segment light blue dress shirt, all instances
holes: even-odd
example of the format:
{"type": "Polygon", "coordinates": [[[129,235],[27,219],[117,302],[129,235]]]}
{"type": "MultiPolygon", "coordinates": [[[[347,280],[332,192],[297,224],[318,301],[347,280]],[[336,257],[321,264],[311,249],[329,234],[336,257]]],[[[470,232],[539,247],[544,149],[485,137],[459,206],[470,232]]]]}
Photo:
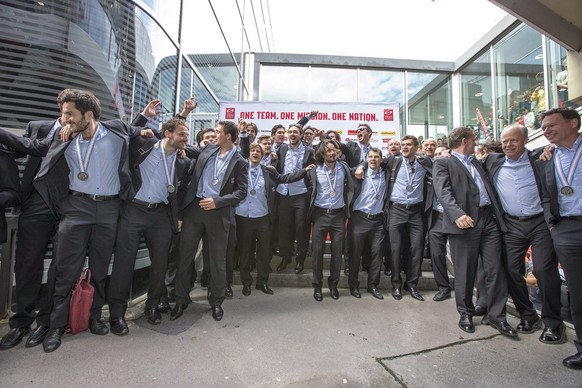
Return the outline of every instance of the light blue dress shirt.
{"type": "MultiPolygon", "coordinates": [[[[295,172],[302,169],[303,160],[306,149],[304,145],[301,143],[295,150],[289,145],[285,158],[283,175],[295,172]]],[[[277,192],[282,195],[288,195],[292,196],[307,193],[307,188],[303,179],[299,181],[287,184],[279,184],[277,188],[277,192]]]]}
{"type": "Polygon", "coordinates": [[[427,172],[425,168],[415,159],[411,166],[407,159],[403,158],[402,163],[395,179],[393,189],[390,200],[395,203],[406,205],[412,205],[417,204],[423,201],[424,178],[427,172]],[[413,191],[409,192],[406,188],[409,184],[410,180],[412,181],[413,191]]]}
{"type": "Polygon", "coordinates": [[[384,204],[384,200],[386,193],[386,186],[385,173],[381,168],[376,174],[371,168],[366,168],[366,174],[362,182],[361,191],[354,203],[354,210],[364,212],[370,214],[376,214],[383,213],[384,204]],[[379,198],[375,198],[378,194],[379,198]]]}
{"type": "MultiPolygon", "coordinates": [[[[168,203],[168,181],[165,168],[162,159],[163,155],[160,141],[155,144],[152,150],[143,162],[139,165],[142,181],[142,185],[134,198],[149,203],[168,203]]],[[[166,162],[168,167],[168,171],[171,175],[172,168],[178,151],[174,151],[173,153],[166,156],[166,162]]],[[[174,183],[174,176],[170,175],[172,184],[174,183]]]]}
{"type": "Polygon", "coordinates": [[[220,149],[216,150],[213,155],[209,157],[204,167],[200,182],[198,182],[197,193],[197,198],[215,198],[220,197],[220,192],[225,174],[231,159],[237,150],[234,145],[230,150],[226,152],[221,156],[220,154],[220,149]],[[213,184],[213,180],[215,179],[215,173],[216,173],[217,184],[213,184]]]}
{"type": "Polygon", "coordinates": [[[89,161],[88,166],[85,170],[88,176],[87,180],[83,181],[78,178],[78,174],[81,170],[78,159],[77,143],[81,151],[80,159],[84,161],[89,146],[90,140],[83,140],[81,134],[71,141],[65,152],[65,156],[70,169],[69,180],[70,178],[70,189],[76,191],[94,195],[119,195],[120,186],[119,173],[119,167],[121,154],[124,144],[124,140],[119,136],[106,129],[101,123],[98,123],[98,132],[96,136],[93,149],[89,161]]]}
{"type": "Polygon", "coordinates": [[[316,166],[317,191],[314,203],[315,206],[326,209],[336,209],[343,208],[345,204],[344,199],[345,169],[337,162],[332,172],[325,164],[316,166]],[[332,186],[335,196],[331,196],[332,186]]]}
{"type": "MultiPolygon", "coordinates": [[[[557,173],[557,165],[555,170],[556,182],[558,193],[558,199],[559,211],[561,216],[582,216],[582,163],[578,163],[573,176],[573,179],[569,186],[574,190],[573,194],[568,196],[564,195],[560,191],[564,185],[562,183],[557,173]]],[[[575,155],[576,151],[582,140],[582,135],[579,135],[571,150],[566,147],[556,147],[556,157],[559,157],[565,177],[567,177],[575,155]]]]}
{"type": "Polygon", "coordinates": [[[524,217],[537,215],[543,212],[538,190],[535,180],[534,172],[528,157],[527,151],[524,151],[518,160],[514,161],[506,157],[494,179],[495,186],[502,206],[505,212],[516,217],[524,217]]]}
{"type": "Polygon", "coordinates": [[[249,164],[249,169],[247,191],[247,196],[235,208],[236,215],[248,218],[258,218],[266,216],[268,213],[268,206],[265,188],[265,181],[263,172],[260,166],[253,167],[252,164],[249,164]],[[251,194],[253,189],[255,190],[255,194],[251,194]]]}

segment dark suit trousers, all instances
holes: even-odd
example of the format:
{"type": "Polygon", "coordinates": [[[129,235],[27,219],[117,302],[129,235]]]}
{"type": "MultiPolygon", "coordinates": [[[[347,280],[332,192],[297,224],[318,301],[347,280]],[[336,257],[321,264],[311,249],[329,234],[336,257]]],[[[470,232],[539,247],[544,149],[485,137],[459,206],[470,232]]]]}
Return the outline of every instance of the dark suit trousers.
{"type": "Polygon", "coordinates": [[[447,292],[451,290],[451,286],[446,263],[446,254],[447,234],[443,233],[442,232],[443,213],[436,211],[432,211],[432,224],[428,232],[429,248],[433,272],[435,281],[440,291],[447,292]]]}
{"type": "Polygon", "coordinates": [[[16,313],[9,319],[10,328],[22,328],[31,325],[35,319],[35,309],[39,309],[36,319],[39,325],[49,326],[50,317],[50,305],[47,294],[41,291],[44,266],[44,260],[46,256],[47,247],[56,229],[58,222],[53,216],[48,207],[34,188],[32,192],[24,201],[21,208],[21,214],[18,221],[18,231],[14,270],[15,275],[16,313]]]}
{"type": "Polygon", "coordinates": [[[561,218],[559,222],[551,228],[551,235],[553,239],[555,251],[564,271],[566,281],[570,295],[570,308],[575,331],[577,338],[574,342],[578,352],[582,352],[582,251],[582,217],[574,218],[561,218]]]}
{"type": "Polygon", "coordinates": [[[250,286],[253,280],[250,270],[250,262],[251,252],[257,247],[256,263],[257,265],[257,285],[263,285],[268,283],[269,273],[269,264],[271,255],[270,242],[271,226],[268,215],[258,218],[251,218],[236,216],[238,238],[240,253],[240,275],[242,284],[250,286]]]}
{"type": "Polygon", "coordinates": [[[467,230],[465,234],[449,234],[448,236],[455,272],[455,295],[458,313],[473,316],[475,311],[472,297],[478,263],[478,255],[482,256],[488,296],[487,303],[489,318],[493,321],[506,321],[507,281],[501,257],[501,249],[502,243],[500,231],[493,217],[493,213],[490,207],[483,207],[479,209],[479,213],[475,227],[467,230]]]}
{"type": "Polygon", "coordinates": [[[237,227],[236,222],[230,225],[227,244],[226,257],[226,279],[228,284],[233,284],[233,274],[235,259],[237,252],[237,227]]]}
{"type": "Polygon", "coordinates": [[[283,196],[277,193],[278,203],[279,239],[279,254],[284,258],[290,258],[294,241],[292,235],[297,239],[297,252],[296,263],[304,263],[306,256],[309,243],[309,225],[307,221],[308,201],[308,193],[292,196],[283,196]]]}
{"type": "Polygon", "coordinates": [[[127,201],[122,204],[121,216],[119,221],[114,259],[108,292],[110,314],[110,318],[117,318],[124,317],[131,288],[135,263],[141,236],[143,235],[148,248],[151,264],[149,270],[149,285],[146,304],[146,308],[152,308],[157,306],[165,290],[164,282],[167,265],[169,249],[172,237],[171,221],[168,207],[164,206],[149,209],[142,205],[127,201]]]}
{"type": "Polygon", "coordinates": [[[561,303],[560,301],[561,281],[558,270],[558,261],[554,249],[551,236],[542,213],[538,217],[524,221],[515,220],[505,215],[504,219],[508,229],[507,233],[503,234],[503,239],[506,255],[506,262],[508,277],[508,285],[509,293],[522,319],[530,320],[536,317],[537,313],[529,297],[528,289],[524,279],[525,271],[525,255],[530,245],[532,246],[532,253],[533,271],[540,289],[542,301],[542,319],[547,327],[558,327],[562,321],[560,314],[561,303]]]}
{"type": "Polygon", "coordinates": [[[313,275],[312,286],[321,288],[323,284],[323,257],[325,249],[326,236],[329,233],[331,241],[331,254],[329,283],[337,285],[340,277],[341,265],[343,250],[343,241],[345,237],[345,214],[343,209],[334,214],[327,214],[324,210],[316,209],[313,214],[312,237],[312,245],[313,249],[312,258],[313,275]]]}
{"type": "Polygon", "coordinates": [[[58,242],[54,258],[54,280],[53,303],[50,321],[50,328],[62,328],[68,324],[69,306],[72,289],[80,274],[85,262],[85,258],[88,253],[91,275],[91,282],[95,289],[93,304],[91,310],[91,319],[100,319],[105,298],[105,283],[114,247],[121,201],[117,199],[102,202],[70,195],[61,202],[61,216],[57,236],[58,242]]]}
{"type": "Polygon", "coordinates": [[[424,240],[426,232],[422,206],[416,205],[409,209],[405,209],[393,203],[390,207],[389,234],[392,248],[391,253],[391,276],[392,286],[400,288],[402,284],[401,271],[403,266],[401,253],[404,249],[405,256],[408,256],[408,265],[406,273],[406,283],[411,288],[416,288],[420,277],[422,259],[424,247],[424,240]],[[409,245],[405,246],[407,240],[409,241],[409,245]]]}
{"type": "Polygon", "coordinates": [[[359,282],[358,278],[359,274],[360,259],[366,246],[370,254],[370,258],[367,264],[368,272],[367,288],[375,288],[379,285],[382,260],[382,253],[384,241],[384,218],[381,216],[371,220],[361,213],[356,211],[351,218],[348,225],[349,274],[348,281],[350,289],[359,287],[359,282]]]}
{"type": "Polygon", "coordinates": [[[209,256],[208,269],[205,262],[205,270],[209,269],[208,299],[211,306],[221,305],[225,296],[226,282],[226,253],[230,223],[225,225],[221,209],[207,210],[200,209],[200,199],[196,199],[184,209],[180,245],[180,258],[176,280],[176,303],[187,304],[191,303],[190,295],[192,274],[196,252],[204,233],[208,236],[208,248],[209,256]]]}

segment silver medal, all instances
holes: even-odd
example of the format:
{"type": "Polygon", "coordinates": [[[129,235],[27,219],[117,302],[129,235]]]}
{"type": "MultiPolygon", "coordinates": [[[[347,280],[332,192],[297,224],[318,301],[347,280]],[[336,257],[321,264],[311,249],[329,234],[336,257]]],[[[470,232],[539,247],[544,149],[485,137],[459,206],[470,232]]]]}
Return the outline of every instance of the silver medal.
{"type": "Polygon", "coordinates": [[[572,187],[568,186],[563,186],[560,191],[563,195],[568,196],[572,195],[574,193],[574,189],[572,187]]]}
{"type": "Polygon", "coordinates": [[[87,173],[82,171],[83,172],[79,172],[77,176],[79,180],[84,181],[86,181],[88,179],[88,175],[87,173]]]}

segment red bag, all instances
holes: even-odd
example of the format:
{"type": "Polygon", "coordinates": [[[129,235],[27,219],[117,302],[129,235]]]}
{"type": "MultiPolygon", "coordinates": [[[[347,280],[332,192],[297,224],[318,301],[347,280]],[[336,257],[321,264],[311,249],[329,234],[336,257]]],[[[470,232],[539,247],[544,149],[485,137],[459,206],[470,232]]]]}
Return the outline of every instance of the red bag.
{"type": "Polygon", "coordinates": [[[70,301],[69,322],[69,333],[74,334],[87,330],[89,326],[90,310],[93,303],[94,287],[90,284],[91,272],[89,268],[85,268],[81,273],[81,274],[73,289],[70,301]]]}

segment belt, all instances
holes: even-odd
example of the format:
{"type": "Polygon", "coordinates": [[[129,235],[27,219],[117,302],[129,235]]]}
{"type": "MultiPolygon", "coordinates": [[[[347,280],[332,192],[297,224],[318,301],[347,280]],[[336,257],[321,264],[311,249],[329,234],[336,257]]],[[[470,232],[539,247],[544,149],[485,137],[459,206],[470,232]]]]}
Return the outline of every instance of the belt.
{"type": "Polygon", "coordinates": [[[406,210],[416,210],[421,209],[423,208],[423,204],[422,202],[410,205],[397,203],[395,202],[391,202],[391,206],[406,210]]]}
{"type": "Polygon", "coordinates": [[[86,198],[90,199],[94,201],[107,201],[117,199],[119,198],[119,195],[98,195],[85,193],[72,190],[69,190],[69,193],[74,196],[82,198],[86,198]]]}
{"type": "Polygon", "coordinates": [[[146,207],[150,209],[153,209],[166,205],[166,204],[162,202],[158,203],[149,203],[135,198],[130,201],[133,203],[135,203],[146,207]]]}
{"type": "Polygon", "coordinates": [[[505,214],[506,217],[523,222],[527,221],[543,216],[543,213],[535,214],[537,215],[527,216],[514,216],[510,214],[506,213],[505,214]]]}
{"type": "Polygon", "coordinates": [[[354,212],[365,218],[372,220],[374,220],[383,216],[383,213],[373,214],[366,213],[362,211],[356,210],[354,212]]]}
{"type": "Polygon", "coordinates": [[[565,219],[566,220],[582,221],[582,216],[561,216],[560,219],[561,220],[565,219]]]}
{"type": "Polygon", "coordinates": [[[344,208],[331,209],[327,209],[315,206],[316,210],[323,212],[323,213],[332,215],[340,213],[344,211],[344,208]]]}

